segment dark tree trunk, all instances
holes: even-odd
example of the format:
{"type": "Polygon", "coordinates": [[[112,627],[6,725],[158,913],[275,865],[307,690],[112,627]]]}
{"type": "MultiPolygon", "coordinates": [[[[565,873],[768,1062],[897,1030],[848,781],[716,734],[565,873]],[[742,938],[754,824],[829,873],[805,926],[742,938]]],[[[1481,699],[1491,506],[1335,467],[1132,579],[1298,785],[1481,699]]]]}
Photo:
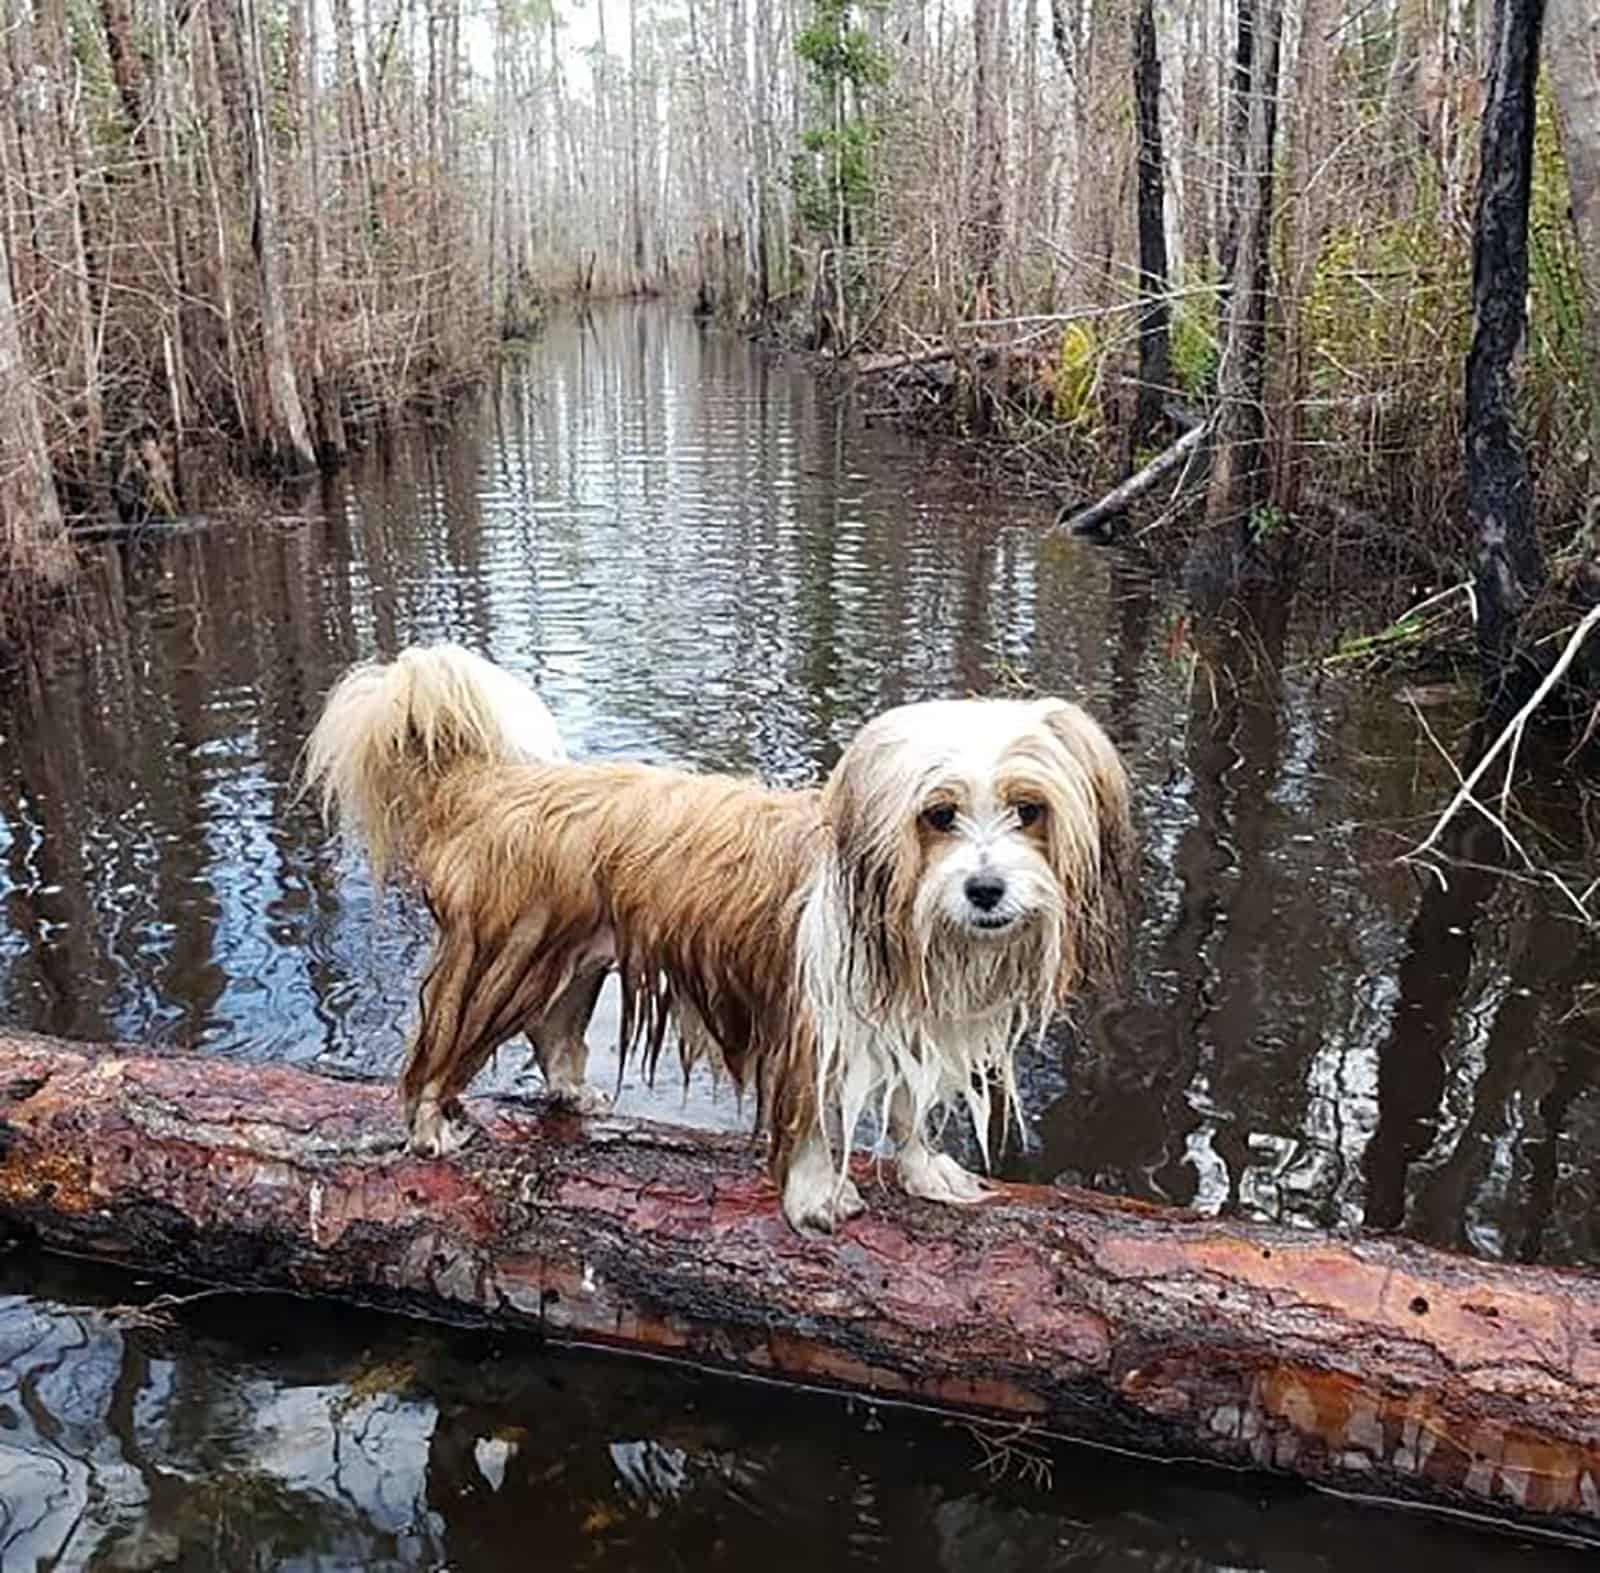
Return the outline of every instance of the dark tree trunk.
{"type": "Polygon", "coordinates": [[[405,1150],[393,1089],[217,1056],[153,1055],[0,1031],[0,1219],[60,1250],[222,1282],[333,1296],[427,1316],[660,1355],[769,1379],[864,1392],[958,1413],[1009,1417],[1047,1431],[1148,1454],[1275,1470],[1345,1490],[1459,1508],[1600,1536],[1600,1281],[1595,1275],[1476,1262],[1388,1238],[1339,1239],[1045,1187],[1002,1186],[987,1205],[941,1209],[894,1194],[860,1163],[871,1211],[832,1239],[802,1238],[788,1228],[749,1140],[617,1119],[585,1120],[513,1103],[477,1105],[486,1133],[456,1159],[424,1162],[405,1150]]]}
{"type": "Polygon", "coordinates": [[[1544,0],[1493,0],[1487,92],[1482,121],[1480,167],[1474,234],[1473,285],[1474,334],[1467,362],[1466,415],[1467,507],[1475,544],[1479,651],[1486,683],[1497,688],[1508,670],[1521,616],[1544,582],[1544,566],[1535,527],[1533,483],[1516,423],[1514,365],[1525,331],[1525,303],[1528,284],[1528,221],[1535,122],[1535,90],[1544,0]]]}
{"type": "Polygon", "coordinates": [[[1141,306],[1139,322],[1139,387],[1129,453],[1131,471],[1135,452],[1153,441],[1162,425],[1162,405],[1170,384],[1169,311],[1166,296],[1168,275],[1165,224],[1165,183],[1160,111],[1161,77],[1153,0],[1140,0],[1134,26],[1134,83],[1139,136],[1137,208],[1141,306]]]}

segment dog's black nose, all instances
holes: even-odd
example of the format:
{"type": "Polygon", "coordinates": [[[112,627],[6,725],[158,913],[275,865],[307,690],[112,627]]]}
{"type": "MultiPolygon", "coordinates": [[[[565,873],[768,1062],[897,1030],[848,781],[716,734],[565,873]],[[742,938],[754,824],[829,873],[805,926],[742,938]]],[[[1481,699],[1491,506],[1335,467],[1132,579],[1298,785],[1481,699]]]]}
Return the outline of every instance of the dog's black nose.
{"type": "Polygon", "coordinates": [[[981,911],[990,911],[997,906],[1005,895],[1006,887],[1004,880],[998,876],[990,874],[974,874],[967,879],[964,887],[966,896],[971,905],[981,911]]]}

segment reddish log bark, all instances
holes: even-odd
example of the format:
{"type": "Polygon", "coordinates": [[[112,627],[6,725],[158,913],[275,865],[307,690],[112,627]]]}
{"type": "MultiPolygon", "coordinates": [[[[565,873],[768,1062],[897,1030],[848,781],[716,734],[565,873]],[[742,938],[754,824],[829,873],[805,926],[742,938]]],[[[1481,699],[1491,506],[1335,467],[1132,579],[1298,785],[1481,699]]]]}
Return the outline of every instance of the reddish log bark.
{"type": "Polygon", "coordinates": [[[278,1067],[87,1046],[0,1031],[0,1217],[60,1249],[227,1283],[263,1285],[675,1357],[722,1369],[1029,1421],[1050,1432],[1147,1453],[1286,1471],[1320,1484],[1530,1521],[1600,1539],[1600,1280],[1574,1272],[1477,1263],[1392,1239],[1332,1239],[1281,1228],[1217,1221],[1112,1198],[1013,1185],[972,1211],[917,1204],[866,1180],[871,1210],[834,1239],[802,1239],[787,1230],[749,1141],[620,1119],[584,1121],[515,1103],[478,1104],[489,1135],[453,1161],[419,1161],[404,1150],[391,1089],[278,1067]]]}

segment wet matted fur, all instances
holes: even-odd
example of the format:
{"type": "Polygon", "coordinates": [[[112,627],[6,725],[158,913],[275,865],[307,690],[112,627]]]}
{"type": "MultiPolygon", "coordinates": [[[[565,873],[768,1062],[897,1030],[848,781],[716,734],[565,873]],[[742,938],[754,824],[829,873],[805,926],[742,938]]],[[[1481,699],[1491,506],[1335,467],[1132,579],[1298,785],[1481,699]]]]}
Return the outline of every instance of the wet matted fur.
{"type": "Polygon", "coordinates": [[[530,688],[465,650],[435,645],[351,670],[332,691],[307,747],[306,780],[365,846],[376,872],[404,866],[420,881],[439,931],[401,1084],[415,1147],[437,1154],[471,1136],[458,1100],[495,1048],[522,1032],[533,1041],[552,1094],[586,1111],[605,1107],[605,1096],[584,1083],[586,1026],[608,969],[622,984],[622,1053],[641,1052],[652,1067],[673,1027],[686,1062],[715,1053],[740,1085],[754,1088],[787,1218],[797,1227],[831,1228],[863,1207],[846,1170],[851,1133],[869,1108],[897,1140],[899,1178],[911,1193],[953,1203],[979,1199],[983,1183],[928,1142],[949,1107],[967,1108],[985,1145],[992,1087],[1016,1116],[1013,1050],[1087,983],[1112,969],[1122,940],[1133,847],[1126,773],[1113,746],[1087,713],[1062,699],[942,701],[896,708],[863,727],[821,789],[781,790],[755,781],[624,762],[567,763],[551,718],[530,688]]]}

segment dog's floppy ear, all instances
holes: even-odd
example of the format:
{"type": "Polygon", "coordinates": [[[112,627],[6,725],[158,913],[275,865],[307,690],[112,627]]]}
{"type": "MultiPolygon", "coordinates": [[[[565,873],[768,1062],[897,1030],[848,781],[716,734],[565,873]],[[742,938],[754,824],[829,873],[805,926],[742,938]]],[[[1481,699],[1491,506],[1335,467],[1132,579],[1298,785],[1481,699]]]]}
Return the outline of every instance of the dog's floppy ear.
{"type": "Polygon", "coordinates": [[[1130,781],[1121,756],[1099,724],[1080,706],[1056,697],[1039,702],[1040,721],[1081,767],[1093,798],[1099,826],[1099,888],[1096,901],[1098,942],[1091,945],[1091,973],[1105,980],[1116,980],[1126,957],[1137,856],[1130,781]]]}
{"type": "Polygon", "coordinates": [[[845,927],[850,937],[852,970],[863,964],[865,975],[859,979],[870,999],[878,1003],[903,990],[916,973],[912,914],[920,868],[920,849],[916,834],[914,808],[916,780],[907,778],[897,749],[870,723],[845,750],[830,776],[824,792],[823,807],[834,858],[845,927]]]}

